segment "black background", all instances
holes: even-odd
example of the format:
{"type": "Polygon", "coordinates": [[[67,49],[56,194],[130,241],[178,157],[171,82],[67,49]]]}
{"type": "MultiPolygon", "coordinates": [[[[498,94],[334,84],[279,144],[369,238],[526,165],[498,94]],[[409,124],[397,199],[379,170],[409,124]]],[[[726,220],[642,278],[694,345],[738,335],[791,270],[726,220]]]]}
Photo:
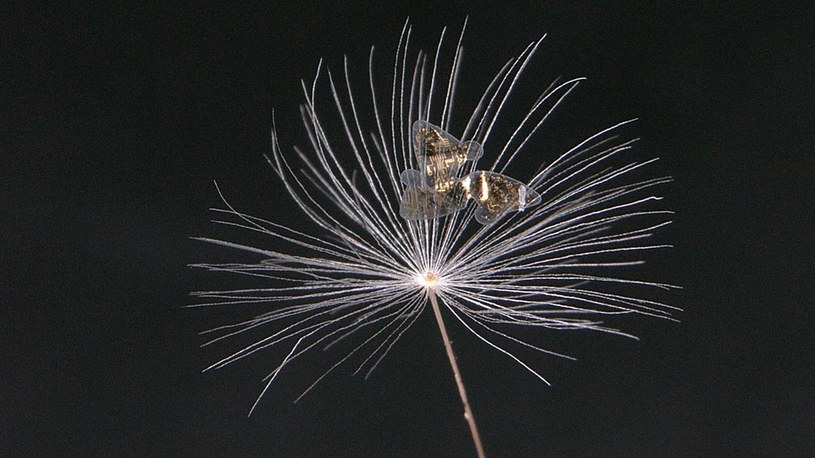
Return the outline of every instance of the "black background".
{"type": "Polygon", "coordinates": [[[284,219],[297,218],[265,162],[273,106],[284,146],[306,142],[298,123],[299,79],[312,77],[320,56],[337,71],[344,55],[363,73],[370,45],[376,45],[379,65],[388,70],[403,22],[409,15],[414,27],[414,48],[433,49],[444,24],[455,38],[466,15],[470,14],[461,93],[478,91],[503,63],[545,32],[549,34],[531,70],[541,89],[557,76],[590,78],[560,109],[565,135],[588,135],[619,120],[636,117],[642,157],[660,156],[657,172],[672,174],[676,181],[664,189],[667,207],[676,210],[675,224],[662,234],[677,247],[652,258],[646,277],[685,288],[663,298],[683,308],[681,323],[634,318],[624,326],[642,339],[636,341],[604,335],[567,336],[560,347],[580,359],[576,363],[538,356],[530,361],[554,383],[549,388],[451,323],[451,331],[488,454],[495,456],[585,455],[740,455],[812,452],[815,435],[813,367],[813,197],[812,10],[779,7],[644,6],[540,3],[524,7],[444,2],[400,7],[367,5],[282,7],[265,2],[237,6],[105,7],[81,5],[5,7],[0,35],[0,218],[1,222],[0,329],[0,453],[10,455],[454,456],[474,453],[453,381],[430,313],[420,319],[368,381],[340,369],[296,405],[292,402],[332,358],[317,354],[281,376],[250,419],[245,416],[262,386],[260,379],[282,356],[267,354],[210,374],[199,371],[224,355],[224,348],[200,348],[199,331],[239,318],[227,310],[188,309],[188,292],[228,281],[185,266],[189,263],[242,257],[187,239],[196,235],[221,235],[206,209],[220,203],[212,181],[216,179],[232,203],[251,214],[284,219]]]}

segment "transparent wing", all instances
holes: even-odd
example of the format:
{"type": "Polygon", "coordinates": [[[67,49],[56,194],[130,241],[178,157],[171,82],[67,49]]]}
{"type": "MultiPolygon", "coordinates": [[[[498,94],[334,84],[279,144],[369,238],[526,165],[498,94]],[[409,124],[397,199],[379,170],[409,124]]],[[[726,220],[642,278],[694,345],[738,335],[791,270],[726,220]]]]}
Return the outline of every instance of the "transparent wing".
{"type": "Polygon", "coordinates": [[[408,169],[403,171],[400,175],[400,180],[403,185],[407,188],[411,188],[426,187],[427,183],[424,174],[418,170],[408,169]]]}

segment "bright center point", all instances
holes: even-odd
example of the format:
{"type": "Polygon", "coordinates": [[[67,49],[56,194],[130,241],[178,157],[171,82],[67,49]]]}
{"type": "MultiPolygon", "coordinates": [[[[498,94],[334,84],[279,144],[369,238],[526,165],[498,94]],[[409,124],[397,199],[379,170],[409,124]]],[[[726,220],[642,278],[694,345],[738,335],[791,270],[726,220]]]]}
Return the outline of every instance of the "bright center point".
{"type": "Polygon", "coordinates": [[[436,274],[432,272],[426,272],[418,276],[418,283],[426,288],[433,288],[439,283],[440,277],[436,274]]]}

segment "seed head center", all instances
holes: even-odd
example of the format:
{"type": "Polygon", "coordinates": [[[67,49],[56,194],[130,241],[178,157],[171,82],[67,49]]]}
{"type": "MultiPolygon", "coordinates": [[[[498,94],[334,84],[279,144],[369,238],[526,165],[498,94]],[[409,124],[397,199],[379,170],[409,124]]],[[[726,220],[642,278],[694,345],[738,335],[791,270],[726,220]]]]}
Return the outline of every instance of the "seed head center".
{"type": "Polygon", "coordinates": [[[433,272],[428,271],[418,276],[417,281],[420,285],[426,288],[433,288],[437,287],[441,280],[441,279],[437,274],[433,272]]]}

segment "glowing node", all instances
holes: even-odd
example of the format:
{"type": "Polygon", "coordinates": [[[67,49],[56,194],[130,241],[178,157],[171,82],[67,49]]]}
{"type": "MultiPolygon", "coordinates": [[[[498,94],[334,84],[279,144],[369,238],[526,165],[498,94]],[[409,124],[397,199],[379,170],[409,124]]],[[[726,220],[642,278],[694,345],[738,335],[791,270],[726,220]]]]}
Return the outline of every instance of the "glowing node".
{"type": "Polygon", "coordinates": [[[441,279],[436,273],[428,271],[424,273],[417,276],[417,281],[422,287],[429,288],[434,288],[440,283],[441,279]]]}

